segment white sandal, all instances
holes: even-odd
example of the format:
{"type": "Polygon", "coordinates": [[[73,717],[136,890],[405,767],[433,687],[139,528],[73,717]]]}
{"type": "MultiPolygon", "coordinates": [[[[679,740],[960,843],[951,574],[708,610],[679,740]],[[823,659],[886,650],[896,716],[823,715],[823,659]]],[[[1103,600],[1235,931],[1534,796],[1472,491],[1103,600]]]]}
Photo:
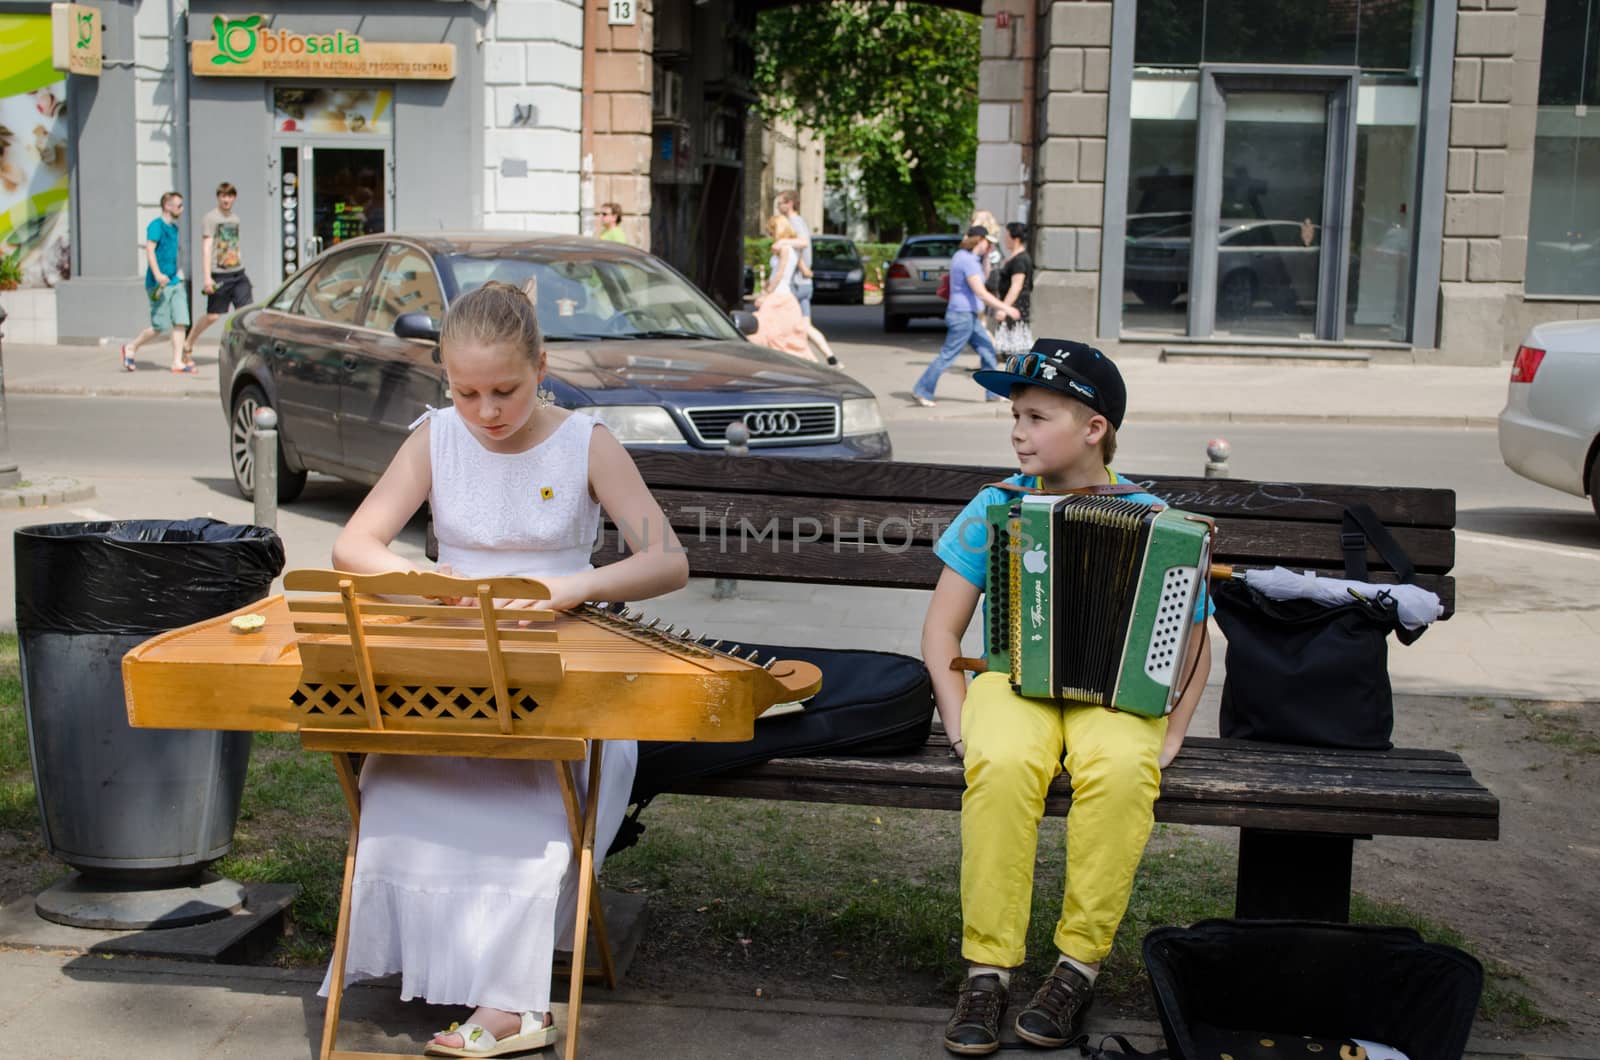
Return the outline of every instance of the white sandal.
{"type": "Polygon", "coordinates": [[[499,1057],[548,1047],[556,1042],[557,1032],[554,1025],[544,1026],[542,1013],[524,1012],[520,1014],[521,1028],[518,1033],[504,1039],[497,1039],[483,1027],[475,1023],[453,1024],[439,1035],[458,1033],[464,1042],[462,1047],[450,1047],[431,1042],[424,1048],[424,1055],[452,1057],[499,1057]]]}

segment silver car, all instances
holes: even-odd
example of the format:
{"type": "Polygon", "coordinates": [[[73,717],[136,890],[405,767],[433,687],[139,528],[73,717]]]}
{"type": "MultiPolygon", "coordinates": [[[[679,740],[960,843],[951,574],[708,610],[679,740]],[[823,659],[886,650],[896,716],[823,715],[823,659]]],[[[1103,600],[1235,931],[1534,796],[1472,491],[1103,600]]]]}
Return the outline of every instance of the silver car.
{"type": "Polygon", "coordinates": [[[948,302],[937,295],[940,281],[949,270],[950,260],[961,245],[960,235],[912,235],[905,239],[885,274],[882,308],[884,329],[888,332],[904,331],[911,317],[944,317],[948,302]]]}
{"type": "Polygon", "coordinates": [[[1514,358],[1506,405],[1498,417],[1499,446],[1504,463],[1519,475],[1578,497],[1588,496],[1600,516],[1600,319],[1543,323],[1532,328],[1514,358]]]}

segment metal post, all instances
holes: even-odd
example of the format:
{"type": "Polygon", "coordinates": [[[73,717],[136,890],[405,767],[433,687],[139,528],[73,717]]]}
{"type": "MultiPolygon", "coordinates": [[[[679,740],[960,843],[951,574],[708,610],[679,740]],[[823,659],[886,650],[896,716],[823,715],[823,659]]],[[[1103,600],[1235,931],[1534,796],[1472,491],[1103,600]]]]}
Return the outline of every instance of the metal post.
{"type": "Polygon", "coordinates": [[[1231,454],[1231,446],[1225,439],[1215,438],[1208,442],[1206,447],[1207,459],[1204,470],[1204,478],[1230,478],[1229,458],[1231,454]]]}
{"type": "MultiPolygon", "coordinates": [[[[0,330],[0,489],[17,485],[21,480],[21,474],[17,464],[10,454],[5,404],[3,361],[3,330],[0,330]]],[[[7,314],[4,308],[0,306],[0,327],[4,324],[7,314]]]]}
{"type": "MultiPolygon", "coordinates": [[[[727,442],[724,453],[731,456],[744,456],[749,454],[749,430],[742,420],[735,420],[725,428],[725,438],[727,442]]],[[[737,579],[719,577],[715,580],[712,595],[714,599],[729,599],[737,596],[737,579]]]]}
{"type": "Polygon", "coordinates": [[[254,413],[253,420],[255,429],[252,438],[254,472],[253,476],[254,520],[255,525],[276,529],[278,480],[277,453],[277,428],[278,419],[274,410],[266,406],[259,406],[254,413]]]}

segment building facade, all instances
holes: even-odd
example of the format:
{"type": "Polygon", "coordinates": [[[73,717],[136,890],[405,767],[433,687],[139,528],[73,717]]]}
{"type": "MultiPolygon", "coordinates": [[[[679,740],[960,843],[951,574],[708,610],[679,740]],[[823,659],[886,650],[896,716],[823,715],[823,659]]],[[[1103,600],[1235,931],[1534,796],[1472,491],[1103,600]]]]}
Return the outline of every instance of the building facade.
{"type": "MultiPolygon", "coordinates": [[[[1035,105],[1042,116],[1032,179],[1039,265],[1036,331],[1092,335],[1127,347],[1198,351],[1272,347],[1361,349],[1379,358],[1491,364],[1511,352],[1534,320],[1600,316],[1600,154],[1587,108],[1595,94],[1600,15],[1595,0],[1334,0],[1288,5],[1260,0],[1059,0],[1044,7],[1035,105]]],[[[985,34],[1004,1],[990,0],[985,34]]]]}

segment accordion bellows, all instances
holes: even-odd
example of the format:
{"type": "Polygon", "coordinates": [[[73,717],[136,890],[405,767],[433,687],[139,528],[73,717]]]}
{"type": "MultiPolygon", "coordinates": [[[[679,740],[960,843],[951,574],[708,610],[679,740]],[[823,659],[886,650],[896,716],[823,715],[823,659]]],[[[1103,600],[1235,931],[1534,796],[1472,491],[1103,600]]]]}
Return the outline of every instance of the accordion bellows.
{"type": "Polygon", "coordinates": [[[991,543],[985,597],[989,672],[1009,671],[1012,688],[1022,696],[1071,700],[1158,717],[1170,712],[1185,676],[1181,671],[1204,576],[1208,574],[1213,530],[1210,520],[1155,504],[1113,495],[1031,495],[987,507],[991,543]]]}

